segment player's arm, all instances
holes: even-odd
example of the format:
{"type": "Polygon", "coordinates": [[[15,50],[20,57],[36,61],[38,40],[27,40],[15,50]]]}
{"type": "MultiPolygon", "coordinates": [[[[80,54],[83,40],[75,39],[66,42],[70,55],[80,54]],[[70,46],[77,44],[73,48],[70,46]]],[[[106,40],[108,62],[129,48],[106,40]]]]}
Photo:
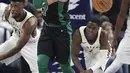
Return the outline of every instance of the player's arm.
{"type": "Polygon", "coordinates": [[[19,52],[25,45],[28,41],[29,40],[32,33],[35,29],[37,25],[37,21],[35,17],[30,18],[24,25],[23,28],[23,33],[19,40],[18,41],[16,45],[16,46],[6,53],[2,55],[0,55],[0,60],[2,60],[12,56],[19,52]]]}
{"type": "Polygon", "coordinates": [[[75,65],[78,69],[80,72],[84,72],[84,69],[82,67],[78,58],[80,50],[81,38],[79,31],[80,30],[76,30],[73,36],[72,47],[72,59],[75,65]]]}
{"type": "Polygon", "coordinates": [[[114,36],[114,40],[117,41],[120,31],[124,23],[126,16],[129,3],[129,0],[122,0],[122,3],[120,12],[117,19],[115,29],[114,36]]]}

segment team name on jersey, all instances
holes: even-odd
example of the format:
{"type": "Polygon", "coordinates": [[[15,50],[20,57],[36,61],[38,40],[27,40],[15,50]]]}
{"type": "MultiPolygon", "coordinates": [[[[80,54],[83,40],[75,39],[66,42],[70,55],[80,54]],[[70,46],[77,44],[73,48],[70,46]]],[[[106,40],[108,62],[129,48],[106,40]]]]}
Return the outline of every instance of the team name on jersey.
{"type": "Polygon", "coordinates": [[[97,49],[98,51],[100,47],[98,46],[86,46],[85,48],[84,46],[84,51],[90,53],[94,54],[97,53],[97,49]]]}
{"type": "Polygon", "coordinates": [[[19,27],[18,26],[15,22],[10,22],[10,23],[14,29],[15,33],[20,37],[21,32],[19,27]]]}

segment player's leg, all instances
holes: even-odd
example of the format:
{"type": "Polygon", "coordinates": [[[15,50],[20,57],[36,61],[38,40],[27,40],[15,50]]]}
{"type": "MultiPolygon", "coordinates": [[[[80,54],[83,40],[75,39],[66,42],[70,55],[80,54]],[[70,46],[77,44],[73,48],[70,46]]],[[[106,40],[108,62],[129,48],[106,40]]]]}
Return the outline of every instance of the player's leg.
{"type": "Polygon", "coordinates": [[[89,55],[91,54],[85,53],[84,54],[85,65],[87,69],[91,67],[89,66],[92,64],[90,64],[92,60],[92,57],[89,55]]]}
{"type": "Polygon", "coordinates": [[[45,73],[49,72],[48,68],[48,64],[50,59],[51,58],[46,55],[38,55],[38,61],[39,73],[45,73]]]}
{"type": "Polygon", "coordinates": [[[70,67],[70,62],[65,63],[67,64],[60,64],[61,68],[63,72],[64,73],[75,73],[71,66],[70,67]]]}
{"type": "MultiPolygon", "coordinates": [[[[105,55],[100,52],[99,52],[95,54],[92,54],[88,56],[90,60],[88,63],[89,67],[88,65],[88,70],[91,69],[93,70],[93,73],[103,73],[103,70],[102,65],[104,65],[104,56],[102,55],[105,55]]],[[[106,55],[106,57],[107,57],[107,56],[106,55]]],[[[87,64],[87,61],[86,62],[87,64]]]]}
{"type": "Polygon", "coordinates": [[[45,26],[44,26],[42,30],[40,38],[38,44],[38,61],[39,73],[45,73],[49,72],[48,67],[48,63],[52,56],[53,57],[54,56],[53,47],[51,37],[52,32],[51,34],[49,27],[45,26]]]}
{"type": "Polygon", "coordinates": [[[122,68],[123,72],[124,73],[129,73],[128,70],[128,65],[127,64],[123,64],[122,68]]]}
{"type": "Polygon", "coordinates": [[[67,25],[62,27],[57,28],[59,27],[55,28],[56,29],[58,30],[54,30],[53,33],[53,40],[55,44],[56,58],[56,59],[60,64],[61,68],[63,72],[64,73],[74,73],[74,71],[71,66],[70,63],[71,56],[71,52],[72,38],[72,31],[70,27],[70,24],[67,25]]]}

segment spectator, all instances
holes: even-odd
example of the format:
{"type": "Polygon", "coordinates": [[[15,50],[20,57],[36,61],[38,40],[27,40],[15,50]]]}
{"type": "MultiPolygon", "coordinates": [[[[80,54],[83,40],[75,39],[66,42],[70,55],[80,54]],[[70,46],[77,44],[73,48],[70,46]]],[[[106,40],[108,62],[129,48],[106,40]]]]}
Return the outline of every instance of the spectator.
{"type": "Polygon", "coordinates": [[[38,22],[37,27],[39,30],[43,30],[42,29],[44,22],[42,15],[42,10],[41,9],[37,9],[37,18],[38,22]]]}
{"type": "MultiPolygon", "coordinates": [[[[110,48],[111,46],[111,44],[114,38],[112,27],[112,24],[109,22],[103,22],[102,24],[102,28],[107,31],[108,35],[108,41],[110,48]]],[[[105,69],[111,65],[111,64],[114,60],[116,56],[115,52],[117,51],[111,49],[111,51],[110,49],[111,54],[106,64],[106,68],[105,69]]],[[[124,64],[123,65],[116,73],[128,73],[128,65],[124,64]]]]}

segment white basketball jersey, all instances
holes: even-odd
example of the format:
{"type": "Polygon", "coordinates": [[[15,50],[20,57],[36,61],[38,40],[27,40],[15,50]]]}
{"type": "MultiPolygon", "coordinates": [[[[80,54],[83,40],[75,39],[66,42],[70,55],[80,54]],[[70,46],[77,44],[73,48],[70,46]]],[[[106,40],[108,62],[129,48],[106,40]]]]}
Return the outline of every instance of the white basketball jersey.
{"type": "Polygon", "coordinates": [[[86,27],[87,26],[83,26],[79,28],[79,30],[81,35],[82,43],[81,41],[81,46],[84,50],[84,56],[88,54],[91,55],[93,55],[100,52],[100,38],[101,30],[101,26],[98,31],[98,35],[96,40],[93,44],[89,44],[85,36],[85,32],[84,31],[86,27]]]}
{"type": "MultiPolygon", "coordinates": [[[[29,12],[25,10],[23,10],[27,13],[25,19],[23,21],[19,22],[18,22],[13,18],[11,12],[9,18],[8,19],[9,23],[10,23],[14,30],[13,34],[17,36],[19,38],[23,33],[23,26],[29,18],[33,17],[34,15],[29,12]]],[[[28,41],[31,41],[35,39],[31,36],[30,35],[30,40],[28,41]]]]}

